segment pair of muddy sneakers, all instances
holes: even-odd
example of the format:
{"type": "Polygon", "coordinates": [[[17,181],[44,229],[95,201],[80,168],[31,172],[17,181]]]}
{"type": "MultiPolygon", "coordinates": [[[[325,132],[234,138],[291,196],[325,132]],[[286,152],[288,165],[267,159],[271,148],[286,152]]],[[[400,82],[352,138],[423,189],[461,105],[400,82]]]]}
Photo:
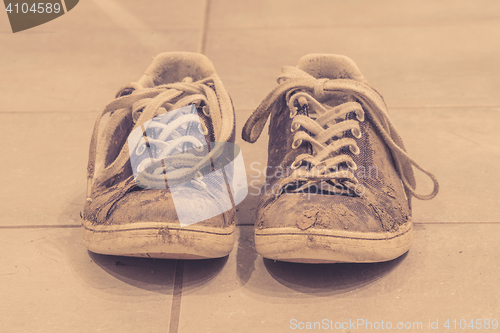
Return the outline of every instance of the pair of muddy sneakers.
{"type": "MultiPolygon", "coordinates": [[[[401,139],[390,121],[383,98],[365,79],[351,59],[337,55],[314,54],[303,57],[296,67],[284,67],[278,81],[279,85],[270,93],[247,121],[243,129],[243,140],[255,143],[270,116],[267,177],[261,193],[255,225],[255,243],[257,252],[266,258],[303,263],[380,262],[397,258],[408,250],[412,241],[411,198],[430,199],[438,193],[438,183],[434,176],[420,166],[407,154],[401,139]],[[416,194],[412,165],[426,173],[434,183],[434,190],[428,195],[416,194]]],[[[83,241],[90,251],[103,254],[160,258],[195,259],[224,257],[231,252],[235,238],[235,207],[247,195],[246,180],[240,152],[235,144],[235,116],[231,100],[210,61],[203,55],[191,53],[166,53],[158,55],[140,80],[120,88],[115,100],[106,106],[97,120],[90,146],[88,170],[87,198],[82,221],[83,241]]]]}

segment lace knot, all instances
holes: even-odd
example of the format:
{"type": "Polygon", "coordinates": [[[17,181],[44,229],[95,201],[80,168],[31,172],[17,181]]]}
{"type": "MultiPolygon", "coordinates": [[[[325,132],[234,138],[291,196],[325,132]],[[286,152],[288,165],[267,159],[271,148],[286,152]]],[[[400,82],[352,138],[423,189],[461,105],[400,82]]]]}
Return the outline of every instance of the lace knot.
{"type": "Polygon", "coordinates": [[[317,79],[317,84],[314,85],[314,94],[315,98],[321,100],[325,98],[324,84],[329,80],[325,78],[321,79],[317,79]]]}

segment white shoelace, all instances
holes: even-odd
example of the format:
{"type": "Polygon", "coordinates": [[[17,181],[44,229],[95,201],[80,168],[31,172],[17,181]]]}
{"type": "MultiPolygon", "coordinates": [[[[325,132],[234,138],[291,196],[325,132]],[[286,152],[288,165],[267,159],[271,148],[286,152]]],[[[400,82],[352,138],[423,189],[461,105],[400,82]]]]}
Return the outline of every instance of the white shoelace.
{"type": "Polygon", "coordinates": [[[291,182],[303,184],[296,190],[301,190],[315,183],[327,180],[334,185],[326,189],[335,193],[339,192],[338,184],[359,195],[358,181],[352,172],[357,166],[349,154],[339,154],[340,149],[347,146],[352,154],[360,154],[355,139],[343,136],[349,130],[356,139],[361,137],[359,122],[363,121],[367,112],[390,151],[410,202],[411,196],[424,200],[432,199],[438,193],[439,185],[435,176],[421,166],[409,156],[399,135],[389,119],[385,103],[377,92],[365,84],[357,81],[344,79],[318,79],[295,67],[283,67],[282,74],[278,80],[279,84],[264,100],[248,120],[243,129],[243,140],[253,143],[258,139],[271,112],[273,104],[286,93],[286,99],[290,112],[290,117],[293,118],[291,131],[295,133],[292,148],[296,149],[304,141],[310,142],[314,154],[302,154],[297,156],[291,167],[294,171],[290,177],[279,180],[281,193],[291,182]],[[434,185],[433,190],[430,194],[420,194],[415,191],[416,183],[412,165],[430,177],[434,185]],[[350,96],[349,101],[336,107],[326,107],[317,101],[314,97],[319,99],[329,93],[340,93],[350,96]],[[297,114],[296,100],[300,107],[307,106],[318,114],[316,119],[297,114]],[[346,115],[354,112],[357,119],[346,119],[346,115]],[[338,171],[341,163],[347,164],[348,168],[338,171]],[[309,163],[309,168],[300,168],[304,161],[309,163]],[[301,126],[310,132],[298,131],[301,126]]]}
{"type": "MultiPolygon", "coordinates": [[[[199,105],[204,102],[203,112],[211,118],[214,134],[217,141],[224,142],[230,139],[232,131],[233,119],[231,109],[231,115],[226,115],[229,103],[218,98],[214,88],[221,84],[210,77],[193,83],[191,78],[187,78],[181,83],[175,83],[160,85],[153,88],[144,88],[136,83],[131,84],[120,91],[135,90],[132,94],[119,97],[107,105],[98,117],[93,132],[90,147],[87,174],[87,200],[90,200],[93,182],[102,182],[116,175],[123,167],[129,158],[128,142],[125,143],[116,159],[99,173],[98,178],[94,180],[96,158],[98,146],[98,138],[100,121],[105,114],[124,109],[130,110],[135,124],[134,129],[140,126],[154,117],[191,104],[199,105]],[[231,116],[228,120],[222,121],[223,117],[231,116]]],[[[174,156],[166,157],[176,171],[169,174],[169,182],[178,183],[193,179],[202,168],[210,162],[210,156],[198,157],[191,154],[182,154],[186,156],[174,156]]],[[[144,174],[144,181],[164,181],[164,176],[158,174],[158,170],[153,170],[144,174]]],[[[202,124],[204,134],[208,134],[206,127],[202,124]]],[[[175,149],[177,142],[170,146],[175,149]]]]}
{"type": "MultiPolygon", "coordinates": [[[[141,174],[139,185],[148,188],[162,188],[166,179],[177,178],[177,174],[184,172],[183,168],[191,168],[199,163],[203,159],[199,156],[195,156],[192,152],[202,152],[207,145],[204,138],[198,138],[193,135],[189,135],[189,128],[195,125],[196,127],[200,126],[199,135],[207,135],[208,131],[197,115],[189,113],[189,109],[185,110],[179,109],[180,110],[168,112],[162,115],[161,121],[150,121],[147,126],[141,125],[141,134],[148,133],[146,136],[142,136],[134,147],[130,147],[131,143],[129,140],[129,146],[138,158],[147,152],[147,156],[137,165],[132,165],[136,175],[141,174]],[[177,119],[171,119],[175,115],[177,119]]],[[[135,112],[141,112],[141,108],[135,112]]],[[[197,176],[201,176],[199,170],[197,176]]]]}

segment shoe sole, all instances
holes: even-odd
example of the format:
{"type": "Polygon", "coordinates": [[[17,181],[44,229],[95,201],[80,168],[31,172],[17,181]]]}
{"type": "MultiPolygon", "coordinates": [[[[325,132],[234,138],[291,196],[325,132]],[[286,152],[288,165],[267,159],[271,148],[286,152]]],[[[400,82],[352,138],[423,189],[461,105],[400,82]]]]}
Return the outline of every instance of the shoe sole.
{"type": "Polygon", "coordinates": [[[413,226],[411,222],[394,232],[377,233],[373,232],[367,233],[332,230],[308,230],[302,231],[292,227],[284,228],[272,228],[255,231],[255,244],[257,252],[265,258],[283,261],[302,263],[369,263],[389,261],[400,256],[409,250],[413,238],[412,234],[413,226]]]}
{"type": "Polygon", "coordinates": [[[96,253],[110,255],[138,257],[146,257],[166,259],[199,259],[218,258],[226,256],[231,252],[235,238],[235,225],[223,229],[201,226],[195,224],[181,228],[178,224],[159,222],[139,222],[114,226],[93,225],[90,221],[82,220],[82,237],[84,245],[91,251],[96,253]]]}

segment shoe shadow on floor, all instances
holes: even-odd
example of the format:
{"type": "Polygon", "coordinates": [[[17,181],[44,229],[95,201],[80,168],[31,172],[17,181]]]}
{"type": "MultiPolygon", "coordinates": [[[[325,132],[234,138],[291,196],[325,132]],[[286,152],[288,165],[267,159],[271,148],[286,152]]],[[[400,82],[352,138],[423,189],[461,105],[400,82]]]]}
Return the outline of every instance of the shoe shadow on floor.
{"type": "Polygon", "coordinates": [[[198,294],[210,294],[217,293],[221,289],[225,289],[223,285],[227,282],[222,279],[222,283],[218,282],[221,278],[221,274],[228,261],[229,255],[221,258],[196,260],[184,260],[182,265],[183,269],[182,286],[183,294],[189,294],[192,290],[198,294]]]}
{"type": "MultiPolygon", "coordinates": [[[[98,267],[100,276],[106,275],[106,279],[113,278],[134,287],[149,291],[164,293],[170,293],[173,288],[175,280],[179,275],[175,270],[181,269],[181,280],[186,266],[196,265],[196,276],[189,276],[189,283],[197,285],[201,285],[211,280],[217,276],[227,262],[227,256],[222,258],[202,260],[197,260],[196,263],[186,260],[157,259],[151,258],[143,258],[119,256],[103,255],[87,251],[88,256],[94,267],[90,270],[95,272],[98,267]]],[[[93,276],[89,275],[86,280],[91,280],[93,276]]]]}
{"type": "Polygon", "coordinates": [[[377,263],[362,263],[311,264],[305,264],[277,261],[264,258],[264,265],[267,271],[277,282],[286,287],[301,293],[320,296],[321,294],[328,295],[346,293],[355,290],[362,289],[369,286],[377,281],[382,279],[404,261],[407,253],[398,258],[387,262],[377,263]]]}
{"type": "Polygon", "coordinates": [[[366,288],[380,281],[389,283],[389,289],[398,287],[399,283],[404,283],[405,275],[397,274],[401,281],[396,281],[392,278],[383,281],[400,266],[406,266],[407,253],[398,258],[388,262],[359,264],[350,263],[322,264],[305,264],[277,261],[263,258],[256,253],[254,243],[254,233],[253,226],[239,227],[238,247],[236,257],[237,275],[241,284],[259,294],[266,295],[272,294],[277,297],[304,297],[304,295],[324,296],[339,295],[366,288]]]}
{"type": "Polygon", "coordinates": [[[135,287],[151,291],[156,291],[159,286],[170,288],[179,283],[194,285],[202,285],[207,283],[216,277],[223,268],[229,257],[224,257],[215,259],[195,260],[179,260],[165,259],[143,258],[105,255],[98,254],[88,251],[88,254],[92,261],[108,274],[113,277],[135,287]],[[196,274],[186,274],[186,270],[192,266],[196,266],[195,270],[196,274]],[[179,278],[181,281],[174,281],[179,278]],[[181,271],[179,275],[178,269],[181,271]]]}

